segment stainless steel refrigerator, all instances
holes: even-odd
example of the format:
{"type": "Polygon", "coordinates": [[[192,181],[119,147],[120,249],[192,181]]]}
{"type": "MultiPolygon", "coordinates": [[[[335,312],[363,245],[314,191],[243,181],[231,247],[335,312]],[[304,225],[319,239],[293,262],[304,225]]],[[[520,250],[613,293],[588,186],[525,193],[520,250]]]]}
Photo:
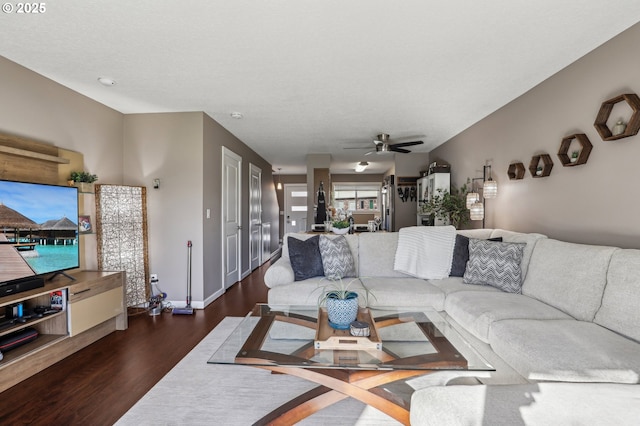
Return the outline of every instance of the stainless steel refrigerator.
{"type": "Polygon", "coordinates": [[[381,192],[382,204],[382,220],[381,229],[387,231],[394,231],[394,218],[395,180],[394,175],[388,175],[383,180],[381,192]]]}

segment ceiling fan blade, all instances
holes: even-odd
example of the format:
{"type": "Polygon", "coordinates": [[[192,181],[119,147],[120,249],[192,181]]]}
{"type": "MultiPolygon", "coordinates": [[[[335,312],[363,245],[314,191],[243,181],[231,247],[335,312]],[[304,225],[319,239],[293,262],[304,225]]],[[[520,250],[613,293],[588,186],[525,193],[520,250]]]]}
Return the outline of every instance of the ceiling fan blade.
{"type": "Polygon", "coordinates": [[[361,147],[343,147],[343,149],[371,149],[371,146],[363,146],[361,147]]]}
{"type": "Polygon", "coordinates": [[[411,151],[406,149],[400,148],[398,148],[392,145],[391,147],[390,145],[390,150],[395,152],[406,153],[410,153],[411,151]]]}
{"type": "Polygon", "coordinates": [[[409,141],[411,142],[407,142],[395,143],[390,146],[394,147],[402,147],[418,145],[425,143],[422,141],[409,141]]]}
{"type": "Polygon", "coordinates": [[[373,154],[377,153],[375,152],[377,151],[370,151],[364,154],[366,156],[373,154]]]}

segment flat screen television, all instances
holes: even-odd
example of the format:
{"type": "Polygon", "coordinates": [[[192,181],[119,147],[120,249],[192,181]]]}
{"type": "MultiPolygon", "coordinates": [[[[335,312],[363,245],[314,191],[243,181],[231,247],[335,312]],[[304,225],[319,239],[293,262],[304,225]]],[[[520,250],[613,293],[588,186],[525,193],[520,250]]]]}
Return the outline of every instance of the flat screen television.
{"type": "Polygon", "coordinates": [[[0,180],[0,296],[33,288],[33,283],[40,282],[44,285],[44,276],[79,267],[80,255],[78,232],[78,189],[74,187],[0,180]]]}

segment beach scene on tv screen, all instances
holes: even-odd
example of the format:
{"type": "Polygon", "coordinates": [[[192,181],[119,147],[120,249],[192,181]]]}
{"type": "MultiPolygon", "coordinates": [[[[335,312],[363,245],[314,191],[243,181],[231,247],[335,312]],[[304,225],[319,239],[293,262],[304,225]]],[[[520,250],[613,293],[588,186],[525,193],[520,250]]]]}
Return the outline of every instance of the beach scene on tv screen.
{"type": "Polygon", "coordinates": [[[0,181],[0,282],[77,267],[79,263],[78,228],[77,222],[78,212],[77,188],[59,186],[0,181]]]}

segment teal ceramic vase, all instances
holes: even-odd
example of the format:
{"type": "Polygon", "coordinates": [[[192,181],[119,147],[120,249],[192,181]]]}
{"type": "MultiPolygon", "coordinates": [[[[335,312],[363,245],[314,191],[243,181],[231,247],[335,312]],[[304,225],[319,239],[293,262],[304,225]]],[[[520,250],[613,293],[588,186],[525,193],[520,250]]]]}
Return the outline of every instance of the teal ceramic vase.
{"type": "Polygon", "coordinates": [[[342,330],[349,329],[351,322],[356,321],[358,310],[358,294],[350,291],[344,299],[337,298],[337,295],[329,294],[326,299],[326,303],[329,325],[333,328],[342,330]]]}

